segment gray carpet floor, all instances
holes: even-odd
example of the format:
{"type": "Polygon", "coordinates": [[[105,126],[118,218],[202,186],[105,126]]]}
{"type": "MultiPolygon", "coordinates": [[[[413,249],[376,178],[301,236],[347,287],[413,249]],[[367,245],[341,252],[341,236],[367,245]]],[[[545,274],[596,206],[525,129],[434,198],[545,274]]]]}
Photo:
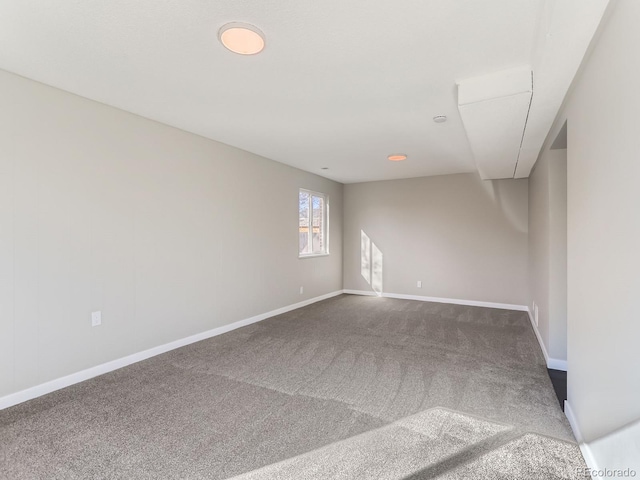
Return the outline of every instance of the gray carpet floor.
{"type": "Polygon", "coordinates": [[[554,393],[541,352],[526,313],[512,311],[372,297],[342,295],[153,358],[0,412],[0,479],[154,479],[158,478],[247,479],[563,479],[584,478],[579,470],[586,467],[554,393]]]}

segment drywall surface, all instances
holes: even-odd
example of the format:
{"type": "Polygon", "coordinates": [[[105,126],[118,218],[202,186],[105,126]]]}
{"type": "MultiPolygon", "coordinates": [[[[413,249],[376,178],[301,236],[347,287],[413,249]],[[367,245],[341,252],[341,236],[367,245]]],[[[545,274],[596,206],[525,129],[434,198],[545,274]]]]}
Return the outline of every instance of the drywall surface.
{"type": "Polygon", "coordinates": [[[549,310],[550,314],[549,335],[549,356],[566,361],[567,337],[567,150],[556,150],[557,154],[555,158],[550,159],[549,170],[549,201],[550,205],[549,230],[549,310]]]}
{"type": "Polygon", "coordinates": [[[546,149],[541,154],[529,178],[529,296],[528,307],[534,312],[533,302],[538,308],[538,329],[549,357],[555,360],[566,361],[567,357],[567,299],[567,279],[566,275],[567,241],[566,235],[567,227],[567,181],[566,150],[552,150],[546,149]]]}
{"type": "Polygon", "coordinates": [[[527,301],[527,180],[482,181],[476,173],[344,185],[344,286],[348,289],[400,294],[525,305],[527,301]],[[417,281],[422,281],[422,288],[417,287],[417,281]]]}
{"type": "Polygon", "coordinates": [[[0,396],[17,391],[124,356],[342,288],[342,185],[288,166],[0,71],[0,290],[0,396]],[[331,208],[329,257],[298,259],[298,188],[328,193],[331,208]],[[102,326],[91,327],[91,311],[102,311],[102,326]]]}
{"type": "Polygon", "coordinates": [[[549,350],[549,314],[548,310],[549,300],[549,186],[548,178],[549,174],[549,164],[548,160],[539,159],[530,175],[528,188],[529,198],[528,203],[529,213],[528,217],[529,223],[529,265],[528,270],[529,276],[528,305],[534,318],[535,314],[534,301],[538,308],[538,331],[547,351],[549,350]]]}
{"type": "MultiPolygon", "coordinates": [[[[619,0],[615,5],[602,28],[600,36],[575,83],[557,124],[568,123],[568,397],[584,439],[591,442],[640,419],[640,350],[638,346],[640,328],[638,300],[640,289],[640,189],[637,182],[640,177],[638,118],[640,107],[640,62],[634,61],[640,37],[637,21],[640,16],[640,2],[633,0],[619,0]]],[[[600,467],[607,466],[604,458],[600,467]]]]}

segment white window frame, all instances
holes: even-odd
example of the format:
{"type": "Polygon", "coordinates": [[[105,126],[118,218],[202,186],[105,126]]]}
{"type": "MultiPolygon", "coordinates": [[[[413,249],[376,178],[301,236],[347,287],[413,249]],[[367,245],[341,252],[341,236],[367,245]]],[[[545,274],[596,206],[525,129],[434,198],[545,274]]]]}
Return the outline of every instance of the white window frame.
{"type": "MultiPolygon", "coordinates": [[[[324,193],[303,188],[299,188],[298,193],[298,210],[297,214],[298,230],[299,232],[300,224],[300,216],[299,201],[300,193],[307,193],[310,197],[313,196],[322,197],[324,200],[324,206],[322,223],[324,226],[324,239],[325,251],[321,253],[300,253],[299,233],[298,236],[298,259],[308,258],[328,256],[330,253],[330,249],[329,241],[330,237],[329,226],[329,195],[324,193]]],[[[309,210],[309,228],[312,229],[312,207],[310,201],[309,210]]],[[[308,241],[312,241],[312,236],[311,234],[308,241]]]]}

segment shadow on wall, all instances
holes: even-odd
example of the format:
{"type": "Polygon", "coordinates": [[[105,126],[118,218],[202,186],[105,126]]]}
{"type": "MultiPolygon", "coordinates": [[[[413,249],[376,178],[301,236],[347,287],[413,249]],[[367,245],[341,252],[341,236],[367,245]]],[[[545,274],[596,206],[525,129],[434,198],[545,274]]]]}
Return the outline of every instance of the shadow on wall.
{"type": "Polygon", "coordinates": [[[382,296],[383,255],[376,245],[372,242],[367,234],[361,229],[361,274],[376,294],[378,296],[382,296]]]}
{"type": "Polygon", "coordinates": [[[514,210],[514,205],[510,202],[505,202],[501,191],[505,186],[499,181],[486,180],[481,182],[483,188],[495,205],[499,206],[499,211],[503,214],[508,221],[510,225],[512,225],[516,231],[523,233],[528,233],[528,227],[527,218],[520,215],[518,211],[514,210]]]}

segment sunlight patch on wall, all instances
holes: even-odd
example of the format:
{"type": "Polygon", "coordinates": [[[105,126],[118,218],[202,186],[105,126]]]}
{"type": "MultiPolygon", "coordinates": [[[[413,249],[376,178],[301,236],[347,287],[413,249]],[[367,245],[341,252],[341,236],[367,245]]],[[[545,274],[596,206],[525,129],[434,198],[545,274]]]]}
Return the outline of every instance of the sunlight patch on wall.
{"type": "Polygon", "coordinates": [[[365,232],[361,230],[361,274],[364,279],[369,283],[371,282],[371,268],[370,257],[371,243],[370,239],[365,232]]]}
{"type": "Polygon", "coordinates": [[[366,233],[361,229],[361,275],[367,282],[378,296],[382,296],[383,262],[383,255],[379,248],[374,244],[366,233]]]}
{"type": "Polygon", "coordinates": [[[371,273],[371,285],[374,291],[378,296],[382,296],[382,282],[383,260],[383,255],[376,245],[372,242],[371,247],[372,264],[371,273]]]}

